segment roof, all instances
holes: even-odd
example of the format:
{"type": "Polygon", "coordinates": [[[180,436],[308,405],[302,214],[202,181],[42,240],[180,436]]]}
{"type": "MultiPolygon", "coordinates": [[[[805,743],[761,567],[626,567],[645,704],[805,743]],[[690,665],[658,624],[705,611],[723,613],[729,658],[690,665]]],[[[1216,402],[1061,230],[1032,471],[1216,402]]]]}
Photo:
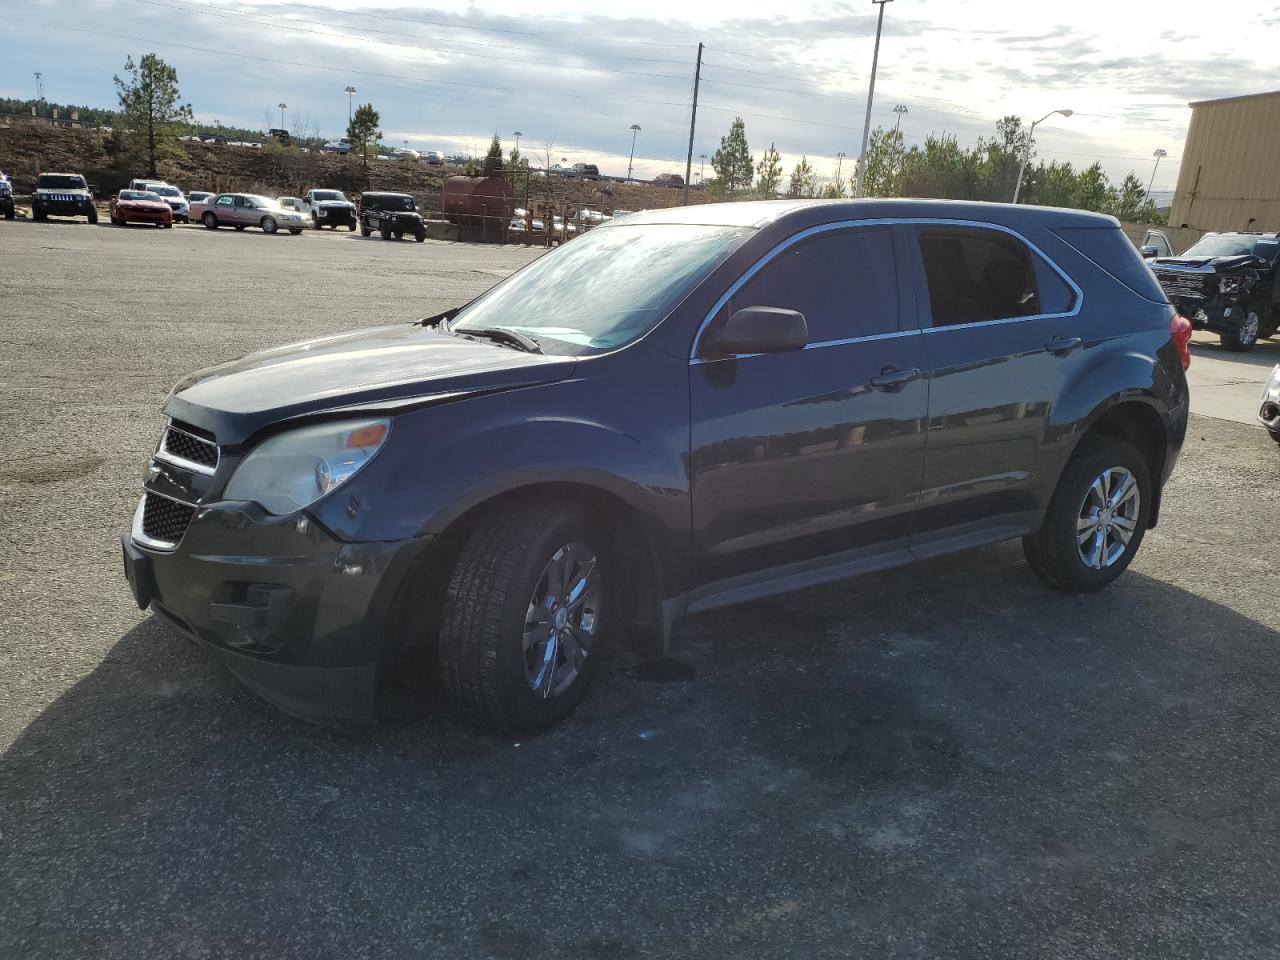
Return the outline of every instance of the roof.
{"type": "Polygon", "coordinates": [[[1117,222],[1113,218],[1083,211],[1002,203],[923,199],[887,199],[869,198],[853,200],[788,200],[711,203],[636,212],[625,217],[617,225],[685,223],[712,226],[762,227],[783,220],[803,219],[820,223],[846,220],[923,218],[986,221],[1011,224],[1032,221],[1052,226],[1114,226],[1117,222]]]}
{"type": "Polygon", "coordinates": [[[1193,108],[1203,106],[1214,105],[1232,102],[1273,97],[1280,97],[1280,90],[1276,91],[1238,95],[1222,98],[1189,102],[1189,106],[1193,108]]]}
{"type": "Polygon", "coordinates": [[[408,193],[385,191],[366,191],[361,194],[362,197],[379,196],[408,197],[413,195],[408,193]]]}

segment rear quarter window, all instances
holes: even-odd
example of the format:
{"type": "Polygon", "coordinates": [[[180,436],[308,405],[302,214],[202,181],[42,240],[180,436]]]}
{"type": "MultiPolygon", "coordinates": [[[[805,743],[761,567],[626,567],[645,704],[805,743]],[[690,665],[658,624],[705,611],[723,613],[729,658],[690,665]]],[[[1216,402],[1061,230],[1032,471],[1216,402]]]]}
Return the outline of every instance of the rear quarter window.
{"type": "Polygon", "coordinates": [[[1060,228],[1053,231],[1057,236],[1098,267],[1137,295],[1152,302],[1166,303],[1167,299],[1150,269],[1142,259],[1138,251],[1119,227],[1096,228],[1060,228]]]}

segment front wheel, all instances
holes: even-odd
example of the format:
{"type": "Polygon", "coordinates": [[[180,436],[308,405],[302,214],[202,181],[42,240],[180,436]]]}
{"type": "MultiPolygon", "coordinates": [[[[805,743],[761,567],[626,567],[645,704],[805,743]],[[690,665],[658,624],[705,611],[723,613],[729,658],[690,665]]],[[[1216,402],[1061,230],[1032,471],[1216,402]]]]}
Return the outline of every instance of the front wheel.
{"type": "Polygon", "coordinates": [[[261,218],[260,227],[263,232],[267,234],[273,234],[277,231],[278,227],[277,221],[273,218],[269,216],[261,218]]]}
{"type": "Polygon", "coordinates": [[[1249,306],[1245,315],[1241,322],[1231,330],[1220,334],[1221,343],[1224,347],[1233,352],[1246,352],[1252,350],[1258,341],[1261,322],[1257,309],[1249,306]]]}
{"type": "Polygon", "coordinates": [[[1152,496],[1152,483],[1149,467],[1143,455],[1130,443],[1110,436],[1092,435],[1084,438],[1059,480],[1040,531],[1023,538],[1024,553],[1031,568],[1052,586],[1067,592],[1091,592],[1106,586],[1125,570],[1140,547],[1146,528],[1152,496]]]}
{"type": "Polygon", "coordinates": [[[87,214],[87,222],[92,225],[96,225],[99,220],[98,214],[96,208],[90,208],[87,214]]]}
{"type": "Polygon", "coordinates": [[[425,231],[423,231],[416,234],[415,237],[416,242],[423,243],[427,239],[427,235],[425,231]]]}
{"type": "MultiPolygon", "coordinates": [[[[349,223],[347,226],[349,232],[354,232],[357,226],[353,223],[349,223]]],[[[336,226],[335,229],[336,231],[336,226]]]]}
{"type": "Polygon", "coordinates": [[[383,240],[392,240],[392,232],[389,227],[383,226],[380,230],[380,235],[383,240]]]}
{"type": "Polygon", "coordinates": [[[312,221],[313,229],[317,230],[317,231],[321,230],[322,226],[318,219],[313,215],[312,221]]]}
{"type": "Polygon", "coordinates": [[[505,736],[545,729],[568,717],[586,693],[603,650],[600,617],[611,601],[611,570],[604,533],[586,510],[569,501],[540,501],[497,511],[481,521],[464,544],[447,587],[439,638],[439,669],[450,704],[466,719],[505,736]]]}
{"type": "Polygon", "coordinates": [[[207,229],[216,230],[218,225],[216,217],[212,212],[206,212],[202,218],[202,222],[207,229]]]}

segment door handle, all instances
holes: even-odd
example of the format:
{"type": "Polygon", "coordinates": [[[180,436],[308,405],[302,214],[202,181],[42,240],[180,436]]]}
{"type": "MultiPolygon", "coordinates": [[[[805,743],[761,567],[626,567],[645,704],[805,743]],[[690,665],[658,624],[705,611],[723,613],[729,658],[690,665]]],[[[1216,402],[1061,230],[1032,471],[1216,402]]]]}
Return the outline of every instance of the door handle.
{"type": "Polygon", "coordinates": [[[1059,356],[1064,356],[1082,345],[1082,338],[1078,337],[1073,337],[1055,336],[1048,341],[1045,345],[1046,351],[1059,356]]]}
{"type": "Polygon", "coordinates": [[[901,389],[904,385],[919,378],[922,372],[917,368],[901,370],[891,367],[885,367],[878,376],[871,378],[870,384],[873,388],[891,392],[901,389]]]}

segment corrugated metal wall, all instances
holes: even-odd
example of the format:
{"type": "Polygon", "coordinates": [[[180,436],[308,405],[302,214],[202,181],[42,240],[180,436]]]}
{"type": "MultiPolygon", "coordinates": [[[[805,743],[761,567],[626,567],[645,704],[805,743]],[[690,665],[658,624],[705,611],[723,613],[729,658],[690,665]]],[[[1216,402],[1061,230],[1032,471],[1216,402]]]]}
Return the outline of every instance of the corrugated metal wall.
{"type": "Polygon", "coordinates": [[[1280,91],[1273,93],[1194,105],[1169,222],[1174,227],[1185,225],[1203,230],[1280,230],[1280,91]]]}

